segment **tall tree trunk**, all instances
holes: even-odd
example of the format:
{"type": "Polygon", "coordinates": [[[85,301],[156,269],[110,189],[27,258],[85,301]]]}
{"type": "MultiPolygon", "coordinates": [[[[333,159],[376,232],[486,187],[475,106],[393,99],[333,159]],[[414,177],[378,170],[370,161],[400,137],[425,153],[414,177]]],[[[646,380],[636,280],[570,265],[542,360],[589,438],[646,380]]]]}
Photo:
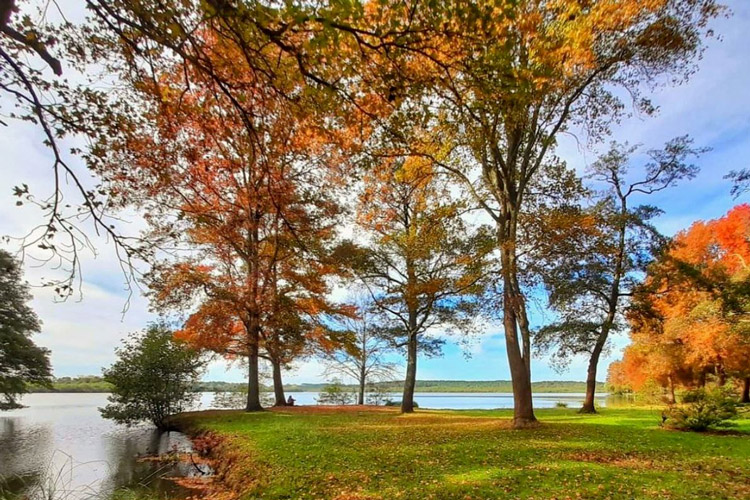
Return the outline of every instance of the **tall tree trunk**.
{"type": "Polygon", "coordinates": [[[525,302],[520,289],[517,285],[516,266],[514,251],[511,247],[515,240],[501,246],[501,255],[503,286],[503,321],[507,355],[510,369],[514,398],[514,417],[513,424],[514,428],[523,428],[535,425],[537,421],[533,408],[530,366],[530,335],[525,318],[525,302]],[[523,344],[519,346],[519,328],[523,344]]]}
{"type": "Polygon", "coordinates": [[[504,307],[504,324],[507,353],[510,368],[514,398],[514,419],[513,424],[514,428],[522,428],[534,425],[537,421],[534,414],[530,373],[524,360],[517,340],[517,326],[513,311],[508,311],[508,307],[504,307]]]}
{"type": "Polygon", "coordinates": [[[596,412],[594,399],[595,397],[598,362],[607,336],[601,334],[595,346],[588,363],[586,385],[586,394],[583,405],[579,412],[591,414],[596,412]]]}
{"type": "MultiPolygon", "coordinates": [[[[418,282],[415,267],[412,258],[407,254],[406,258],[407,284],[407,292],[405,299],[408,311],[407,366],[401,408],[402,413],[414,413],[414,393],[416,381],[417,359],[417,348],[418,350],[417,337],[418,332],[417,325],[417,312],[418,302],[416,296],[413,295],[415,286],[418,282]]],[[[410,225],[409,221],[410,219],[408,209],[405,212],[406,228],[408,233],[410,225]]]]}
{"type": "Polygon", "coordinates": [[[750,403],[750,377],[745,377],[743,383],[743,388],[740,402],[743,403],[750,403]]]}
{"type": "Polygon", "coordinates": [[[360,367],[359,382],[358,405],[364,405],[365,396],[366,376],[366,357],[360,367]]]}
{"type": "Polygon", "coordinates": [[[259,236],[258,223],[260,219],[260,212],[257,206],[253,216],[253,226],[249,240],[249,267],[251,282],[251,301],[248,306],[248,317],[245,326],[248,336],[248,391],[246,408],[247,412],[259,411],[263,409],[260,403],[259,362],[260,338],[261,330],[258,299],[259,295],[260,272],[259,268],[260,262],[258,250],[259,236]]]}
{"type": "Polygon", "coordinates": [[[358,405],[364,405],[365,401],[365,392],[367,373],[367,369],[369,354],[367,346],[367,341],[368,337],[366,324],[363,317],[364,326],[363,326],[360,349],[361,351],[361,357],[359,361],[359,382],[358,405]]]}
{"type": "Polygon", "coordinates": [[[276,360],[272,360],[273,379],[274,393],[275,399],[274,406],[287,406],[287,404],[284,391],[282,378],[281,363],[276,360]]]}
{"type": "Polygon", "coordinates": [[[668,377],[669,393],[669,398],[668,402],[671,404],[677,403],[676,402],[675,387],[673,378],[670,374],[668,377]]]}
{"type": "MultiPolygon", "coordinates": [[[[596,380],[599,360],[607,340],[609,332],[614,321],[615,315],[615,305],[611,305],[609,313],[600,331],[595,345],[588,363],[586,385],[586,394],[583,405],[579,412],[582,413],[596,413],[595,404],[596,380]]],[[[616,304],[616,298],[614,298],[612,304],[616,304]]],[[[612,294],[619,292],[616,291],[612,294]]]]}
{"type": "Polygon", "coordinates": [[[417,360],[417,337],[416,333],[412,331],[409,335],[407,343],[407,366],[401,408],[401,413],[413,413],[414,409],[414,393],[416,380],[417,360]]]}
{"type": "Polygon", "coordinates": [[[248,376],[248,392],[246,408],[247,412],[260,411],[263,409],[260,403],[259,365],[259,327],[257,319],[251,319],[249,326],[249,331],[248,376]]]}
{"type": "Polygon", "coordinates": [[[607,316],[602,324],[587,367],[586,394],[580,413],[596,413],[594,400],[596,388],[596,380],[599,360],[608,338],[609,333],[614,326],[620,297],[620,284],[625,272],[625,266],[627,225],[626,223],[628,211],[627,202],[627,196],[618,191],[620,202],[620,213],[622,220],[618,230],[618,243],[616,259],[611,288],[609,292],[607,316]]]}
{"type": "Polygon", "coordinates": [[[722,387],[725,386],[727,378],[726,373],[722,365],[720,365],[720,364],[716,366],[716,371],[718,379],[718,386],[722,387]]]}

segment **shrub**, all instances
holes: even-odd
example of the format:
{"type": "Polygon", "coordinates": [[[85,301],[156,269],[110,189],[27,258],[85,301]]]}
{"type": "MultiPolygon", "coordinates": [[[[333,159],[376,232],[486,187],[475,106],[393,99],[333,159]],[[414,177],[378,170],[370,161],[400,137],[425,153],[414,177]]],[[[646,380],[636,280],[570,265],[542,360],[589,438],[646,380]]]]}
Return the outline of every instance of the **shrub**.
{"type": "Polygon", "coordinates": [[[344,387],[339,380],[334,380],[325,386],[317,398],[317,403],[321,405],[344,405],[353,404],[355,400],[355,395],[344,387]]]}
{"type": "MultiPolygon", "coordinates": [[[[215,392],[213,400],[211,404],[211,408],[230,409],[245,409],[247,402],[248,392],[246,387],[239,391],[223,391],[215,392]]],[[[260,392],[260,402],[263,407],[268,407],[273,406],[274,401],[273,394],[268,392],[260,392]]]]}
{"type": "Polygon", "coordinates": [[[665,413],[665,426],[676,429],[702,432],[714,427],[729,427],[734,425],[729,421],[737,416],[737,404],[735,396],[725,389],[715,389],[711,391],[703,389],[698,389],[685,392],[682,396],[681,404],[668,408],[665,413]]]}
{"type": "Polygon", "coordinates": [[[390,394],[386,391],[384,384],[374,384],[372,383],[367,386],[366,400],[367,404],[372,405],[382,405],[389,401],[388,395],[390,394]]]}
{"type": "Polygon", "coordinates": [[[568,404],[564,402],[560,401],[559,401],[555,403],[555,407],[558,408],[567,408],[568,406],[568,404]]]}
{"type": "MultiPolygon", "coordinates": [[[[397,401],[390,400],[386,400],[384,406],[395,406],[400,407],[402,403],[401,399],[397,401]]],[[[418,404],[415,400],[413,404],[414,408],[419,408],[418,404]]]]}
{"type": "Polygon", "coordinates": [[[661,404],[669,402],[669,395],[667,392],[666,388],[661,385],[653,379],[649,379],[635,394],[635,399],[642,404],[661,404]]]}
{"type": "Polygon", "coordinates": [[[165,430],[169,428],[168,418],[189,408],[198,395],[192,391],[201,374],[206,361],[201,354],[184,343],[174,339],[173,334],[165,325],[155,324],[150,326],[141,334],[132,334],[116,352],[118,359],[110,368],[104,370],[104,380],[113,386],[112,392],[108,399],[109,404],[100,410],[103,417],[129,426],[142,422],[150,422],[159,429],[165,430]]]}

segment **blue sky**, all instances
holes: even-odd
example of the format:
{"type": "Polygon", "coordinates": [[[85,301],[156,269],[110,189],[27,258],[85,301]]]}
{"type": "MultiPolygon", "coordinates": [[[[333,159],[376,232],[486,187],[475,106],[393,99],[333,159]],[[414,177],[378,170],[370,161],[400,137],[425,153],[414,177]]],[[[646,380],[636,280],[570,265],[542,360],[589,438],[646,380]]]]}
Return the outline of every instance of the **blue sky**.
{"type": "MultiPolygon", "coordinates": [[[[702,170],[696,179],[649,198],[648,202],[658,206],[665,212],[656,223],[661,232],[673,234],[696,220],[719,217],[737,202],[729,196],[730,183],[722,177],[731,170],[750,166],[750,54],[748,36],[750,25],[750,1],[735,0],[727,3],[733,12],[731,18],[715,20],[713,27],[722,40],[710,40],[698,71],[687,84],[658,91],[651,97],[660,110],[656,117],[647,119],[636,117],[626,120],[615,129],[614,139],[643,145],[647,148],[658,147],[674,136],[690,134],[698,146],[711,147],[711,151],[697,161],[702,170]]],[[[63,303],[55,303],[49,290],[35,288],[33,305],[44,322],[43,332],[36,337],[37,342],[51,349],[54,371],[57,376],[96,374],[114,359],[113,350],[123,336],[142,327],[153,317],[148,311],[147,301],[136,290],[125,315],[121,312],[129,299],[114,252],[105,240],[94,238],[99,255],[84,254],[82,298],[75,297],[63,303]]],[[[25,182],[36,192],[50,192],[50,153],[42,146],[40,134],[31,126],[14,123],[9,128],[0,127],[0,173],[8,182],[0,184],[0,235],[18,236],[40,221],[37,213],[28,207],[16,207],[10,190],[13,185],[25,182]]],[[[441,358],[420,359],[418,377],[422,379],[448,379],[477,380],[510,379],[502,333],[499,328],[489,328],[464,348],[448,343],[441,358]]],[[[560,374],[552,370],[544,359],[534,359],[532,370],[534,380],[583,380],[586,360],[575,360],[567,372],[560,374]]],[[[557,154],[581,171],[596,158],[596,151],[580,148],[572,138],[563,138],[557,154]]],[[[285,378],[290,382],[321,382],[323,367],[316,361],[300,362],[285,378]]],[[[211,365],[205,379],[240,381],[243,377],[241,370],[216,362],[211,365]]],[[[607,363],[618,357],[628,337],[615,338],[613,352],[601,365],[599,379],[605,379],[607,363]]],[[[27,278],[33,283],[53,273],[50,269],[38,268],[26,261],[27,278]]],[[[135,233],[142,224],[132,216],[125,230],[135,233]]],[[[541,321],[539,309],[532,308],[534,322],[541,321]]],[[[4,246],[12,251],[18,248],[12,243],[4,246]]]]}

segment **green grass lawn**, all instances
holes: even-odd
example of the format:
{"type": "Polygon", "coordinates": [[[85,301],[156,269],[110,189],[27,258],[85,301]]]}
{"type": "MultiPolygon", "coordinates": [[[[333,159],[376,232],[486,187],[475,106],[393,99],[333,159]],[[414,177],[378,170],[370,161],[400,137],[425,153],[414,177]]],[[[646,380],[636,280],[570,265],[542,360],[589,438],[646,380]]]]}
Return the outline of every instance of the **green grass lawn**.
{"type": "Polygon", "coordinates": [[[225,482],[244,490],[242,498],[294,499],[301,498],[371,499],[592,498],[750,498],[750,420],[741,420],[737,428],[743,435],[698,434],[660,429],[660,409],[604,409],[597,415],[579,415],[572,409],[539,410],[537,414],[542,424],[539,428],[519,431],[510,429],[510,411],[420,411],[412,415],[400,415],[394,411],[325,411],[302,408],[252,414],[237,412],[200,412],[184,416],[184,422],[197,430],[210,431],[224,438],[218,450],[227,463],[225,482]]]}

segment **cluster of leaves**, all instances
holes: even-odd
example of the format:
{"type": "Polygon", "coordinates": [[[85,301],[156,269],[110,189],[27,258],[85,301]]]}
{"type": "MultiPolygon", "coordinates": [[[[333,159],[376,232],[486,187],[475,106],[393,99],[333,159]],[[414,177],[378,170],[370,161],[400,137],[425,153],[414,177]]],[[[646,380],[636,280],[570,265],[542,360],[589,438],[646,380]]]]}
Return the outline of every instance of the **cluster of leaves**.
{"type": "Polygon", "coordinates": [[[736,395],[726,389],[718,388],[710,391],[703,388],[683,392],[681,404],[671,406],[665,413],[666,419],[664,423],[668,428],[701,432],[714,428],[727,427],[733,426],[731,420],[737,417],[737,402],[736,395]]]}

